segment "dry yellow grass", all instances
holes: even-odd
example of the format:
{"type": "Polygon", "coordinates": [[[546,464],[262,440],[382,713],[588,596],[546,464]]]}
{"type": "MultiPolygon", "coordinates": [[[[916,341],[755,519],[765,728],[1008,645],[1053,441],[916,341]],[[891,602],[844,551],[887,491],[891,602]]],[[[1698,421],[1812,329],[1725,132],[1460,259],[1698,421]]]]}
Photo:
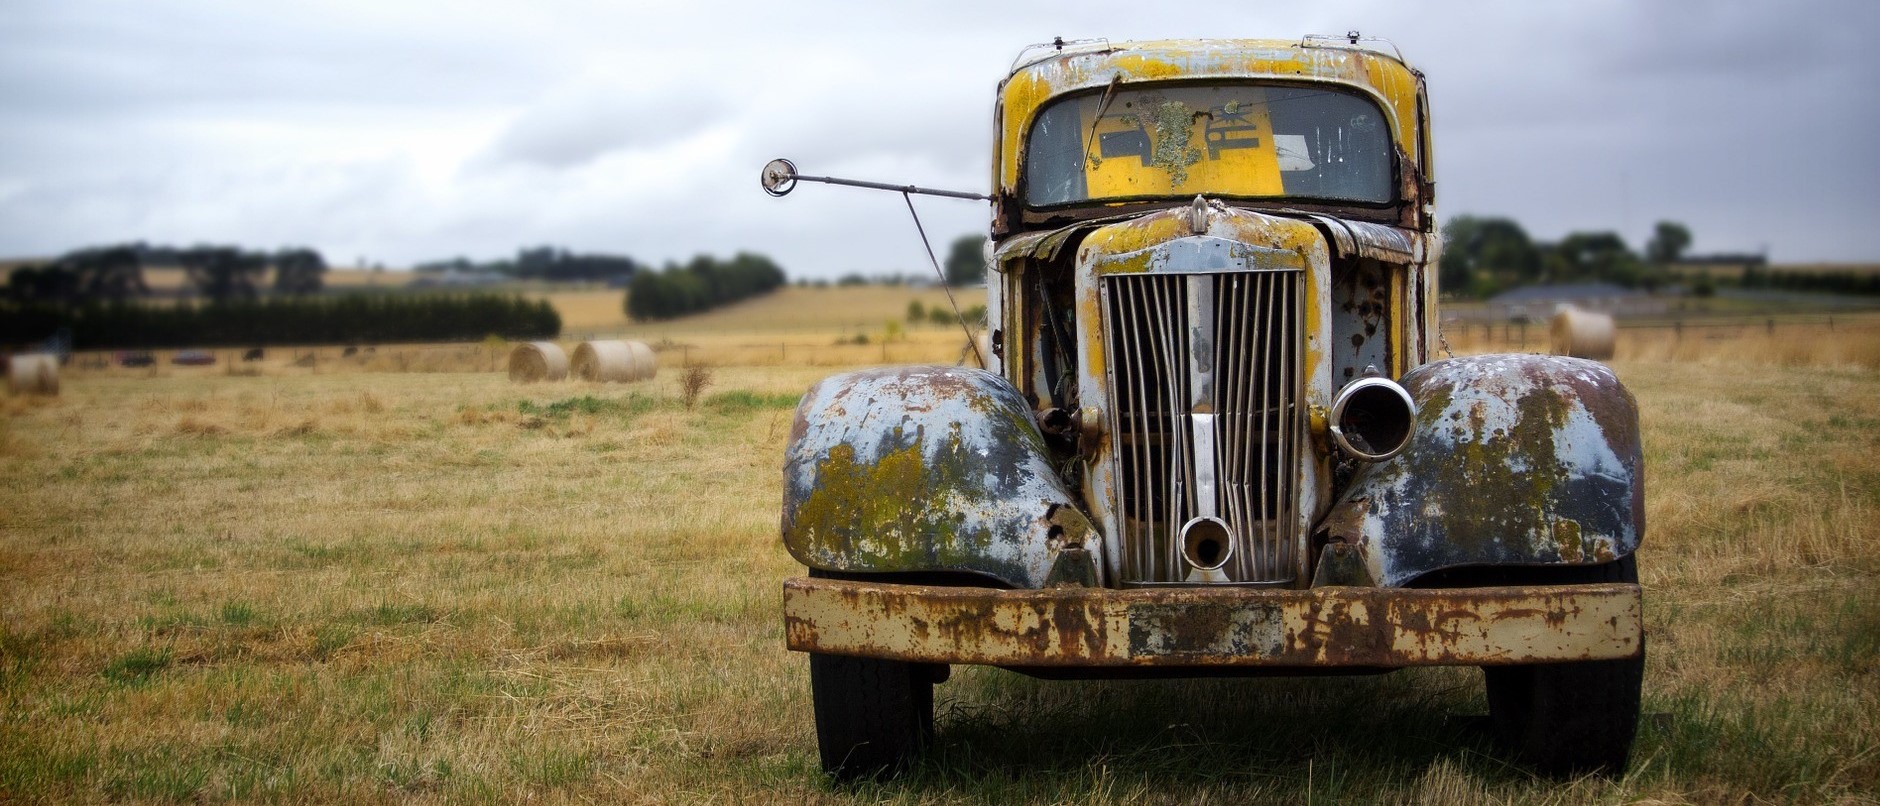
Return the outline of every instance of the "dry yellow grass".
{"type": "MultiPolygon", "coordinates": [[[[761,334],[765,336],[799,337],[805,335],[879,333],[887,321],[903,322],[910,302],[919,301],[926,308],[947,306],[945,290],[876,285],[819,288],[788,286],[775,292],[694,316],[665,322],[645,323],[630,322],[624,312],[625,291],[598,288],[529,292],[530,297],[550,300],[562,317],[564,330],[573,339],[591,334],[617,335],[650,343],[709,335],[761,334]]],[[[985,289],[955,289],[953,293],[962,310],[985,304],[985,289]]],[[[929,324],[911,328],[916,332],[940,327],[929,324]]]]}
{"type": "MultiPolygon", "coordinates": [[[[501,370],[502,344],[393,348],[296,367],[291,352],[274,350],[254,376],[222,368],[74,369],[61,398],[0,400],[0,800],[200,801],[1067,802],[1871,802],[1880,797],[1880,566],[1880,371],[1832,353],[1739,360],[1740,344],[1718,342],[1715,353],[1622,357],[1615,365],[1644,410],[1650,529],[1641,559],[1650,634],[1645,723],[1632,774],[1622,781],[1539,782],[1503,762],[1461,716],[1482,712],[1479,678],[1470,670],[1423,670],[1355,679],[1045,683],[994,670],[964,669],[938,690],[940,743],[931,760],[903,782],[854,790],[831,789],[816,772],[804,660],[782,650],[777,582],[801,572],[776,541],[780,457],[796,395],[831,368],[768,358],[771,340],[832,347],[843,326],[814,327],[775,310],[770,326],[726,334],[675,322],[662,361],[686,352],[713,365],[714,383],[695,410],[680,404],[680,371],[643,384],[510,384],[501,370]]],[[[890,346],[892,360],[951,360],[939,331],[890,346]]],[[[879,360],[873,344],[816,354],[857,364],[879,360]]]]}
{"type": "MultiPolygon", "coordinates": [[[[1880,313],[1863,312],[1835,314],[1831,324],[1827,315],[1741,317],[1692,320],[1684,325],[1620,322],[1616,358],[1620,361],[1661,361],[1721,368],[1768,367],[1805,367],[1880,370],[1880,313]]],[[[1446,341],[1457,355],[1501,351],[1544,352],[1549,348],[1546,324],[1451,325],[1444,326],[1446,341]]]]}
{"type": "MultiPolygon", "coordinates": [[[[408,284],[419,275],[406,271],[372,271],[367,269],[334,267],[328,270],[323,277],[324,284],[330,289],[398,288],[408,284]]],[[[180,267],[151,267],[144,270],[146,284],[154,291],[173,292],[189,286],[185,270],[180,267]]],[[[265,281],[272,282],[271,274],[265,281]]]]}

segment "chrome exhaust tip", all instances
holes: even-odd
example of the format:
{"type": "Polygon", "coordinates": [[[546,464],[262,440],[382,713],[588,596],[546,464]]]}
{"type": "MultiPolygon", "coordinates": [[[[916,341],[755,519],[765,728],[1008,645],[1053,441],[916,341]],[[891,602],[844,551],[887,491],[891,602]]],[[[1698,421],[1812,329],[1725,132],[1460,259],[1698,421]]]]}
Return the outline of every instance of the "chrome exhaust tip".
{"type": "Polygon", "coordinates": [[[1409,393],[1399,384],[1383,377],[1368,374],[1347,384],[1335,395],[1330,418],[1330,435],[1338,448],[1352,458],[1368,462],[1384,461],[1398,455],[1407,447],[1414,432],[1416,406],[1409,393]]]}
{"type": "Polygon", "coordinates": [[[1226,522],[1217,517],[1203,516],[1190,519],[1180,530],[1181,550],[1182,558],[1193,570],[1201,572],[1217,572],[1232,558],[1234,551],[1231,531],[1226,522]]]}

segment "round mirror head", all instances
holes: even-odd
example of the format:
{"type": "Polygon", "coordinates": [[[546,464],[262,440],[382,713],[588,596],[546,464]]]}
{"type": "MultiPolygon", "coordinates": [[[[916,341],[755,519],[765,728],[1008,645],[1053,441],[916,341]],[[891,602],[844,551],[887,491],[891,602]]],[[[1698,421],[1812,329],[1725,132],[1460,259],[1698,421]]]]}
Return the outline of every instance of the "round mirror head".
{"type": "Polygon", "coordinates": [[[760,179],[763,189],[770,195],[780,197],[790,192],[795,186],[797,173],[794,164],[787,159],[779,158],[771,161],[764,166],[760,179]]]}

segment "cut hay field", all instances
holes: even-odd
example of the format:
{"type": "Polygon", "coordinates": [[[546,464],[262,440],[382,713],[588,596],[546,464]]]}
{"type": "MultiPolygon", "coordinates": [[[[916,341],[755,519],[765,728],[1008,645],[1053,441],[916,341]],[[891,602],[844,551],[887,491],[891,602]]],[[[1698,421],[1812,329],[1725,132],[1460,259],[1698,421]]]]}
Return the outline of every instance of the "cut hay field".
{"type": "MultiPolygon", "coordinates": [[[[1359,678],[1063,683],[967,667],[938,689],[938,748],[908,779],[853,789],[831,787],[817,772],[805,659],[782,650],[779,581],[801,572],[776,541],[781,453],[796,395],[832,368],[765,352],[768,342],[825,346],[864,327],[877,334],[907,298],[862,315],[848,299],[818,325],[809,310],[834,298],[796,290],[795,304],[648,332],[711,366],[715,382],[695,409],[681,403],[673,347],[652,383],[511,385],[495,367],[502,345],[393,349],[299,366],[277,350],[257,369],[70,370],[58,399],[0,398],[0,803],[13,801],[1183,803],[1303,802],[1572,803],[1880,802],[1880,398],[1879,338],[1868,330],[1863,347],[1751,349],[1752,332],[1669,350],[1622,344],[1616,368],[1643,406],[1650,528],[1640,563],[1650,637],[1643,726],[1632,773],[1622,780],[1537,781],[1495,753],[1472,717],[1486,710],[1473,670],[1416,670],[1359,678]]],[[[953,360],[958,347],[938,330],[890,346],[892,360],[953,360]]],[[[878,361],[875,343],[827,355],[832,364],[878,361]]]]}
{"type": "MultiPolygon", "coordinates": [[[[738,335],[787,336],[880,333],[888,321],[902,322],[912,301],[919,301],[923,308],[947,307],[947,291],[937,288],[918,289],[887,285],[861,285],[818,288],[787,286],[774,292],[680,320],[650,324],[629,322],[624,312],[624,291],[600,288],[530,292],[528,296],[549,300],[561,315],[565,332],[611,334],[652,342],[667,338],[738,335]]],[[[986,303],[985,292],[983,288],[952,290],[962,310],[986,303]]],[[[915,330],[935,329],[934,325],[923,325],[915,330]]]]}

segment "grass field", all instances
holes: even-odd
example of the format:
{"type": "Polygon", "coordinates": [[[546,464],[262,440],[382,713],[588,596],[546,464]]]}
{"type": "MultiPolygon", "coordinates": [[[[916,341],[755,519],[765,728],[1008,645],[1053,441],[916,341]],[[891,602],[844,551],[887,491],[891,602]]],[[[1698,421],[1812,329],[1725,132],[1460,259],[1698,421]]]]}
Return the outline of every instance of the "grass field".
{"type": "MultiPolygon", "coordinates": [[[[1640,561],[1650,639],[1641,737],[1627,778],[1559,783],[1534,779],[1493,751],[1473,717],[1486,711],[1474,670],[1418,670],[1364,678],[1062,683],[967,667],[938,689],[939,747],[908,779],[856,789],[833,788],[817,774],[805,660],[780,648],[779,580],[801,572],[776,541],[781,453],[796,395],[835,365],[878,362],[881,344],[835,346],[860,331],[879,337],[908,298],[861,300],[792,289],[792,296],[633,334],[664,343],[662,376],[646,385],[510,384],[499,370],[502,344],[390,349],[299,366],[282,350],[258,367],[71,370],[58,399],[0,399],[0,801],[73,800],[1229,803],[1252,802],[1880,802],[1880,520],[1880,337],[1872,326],[1792,347],[1753,330],[1666,348],[1634,333],[1614,365],[1643,406],[1650,529],[1640,561]],[[673,368],[683,357],[713,366],[714,383],[696,409],[682,405],[673,368]]],[[[932,327],[888,345],[892,361],[956,359],[960,337],[932,327]]]]}

